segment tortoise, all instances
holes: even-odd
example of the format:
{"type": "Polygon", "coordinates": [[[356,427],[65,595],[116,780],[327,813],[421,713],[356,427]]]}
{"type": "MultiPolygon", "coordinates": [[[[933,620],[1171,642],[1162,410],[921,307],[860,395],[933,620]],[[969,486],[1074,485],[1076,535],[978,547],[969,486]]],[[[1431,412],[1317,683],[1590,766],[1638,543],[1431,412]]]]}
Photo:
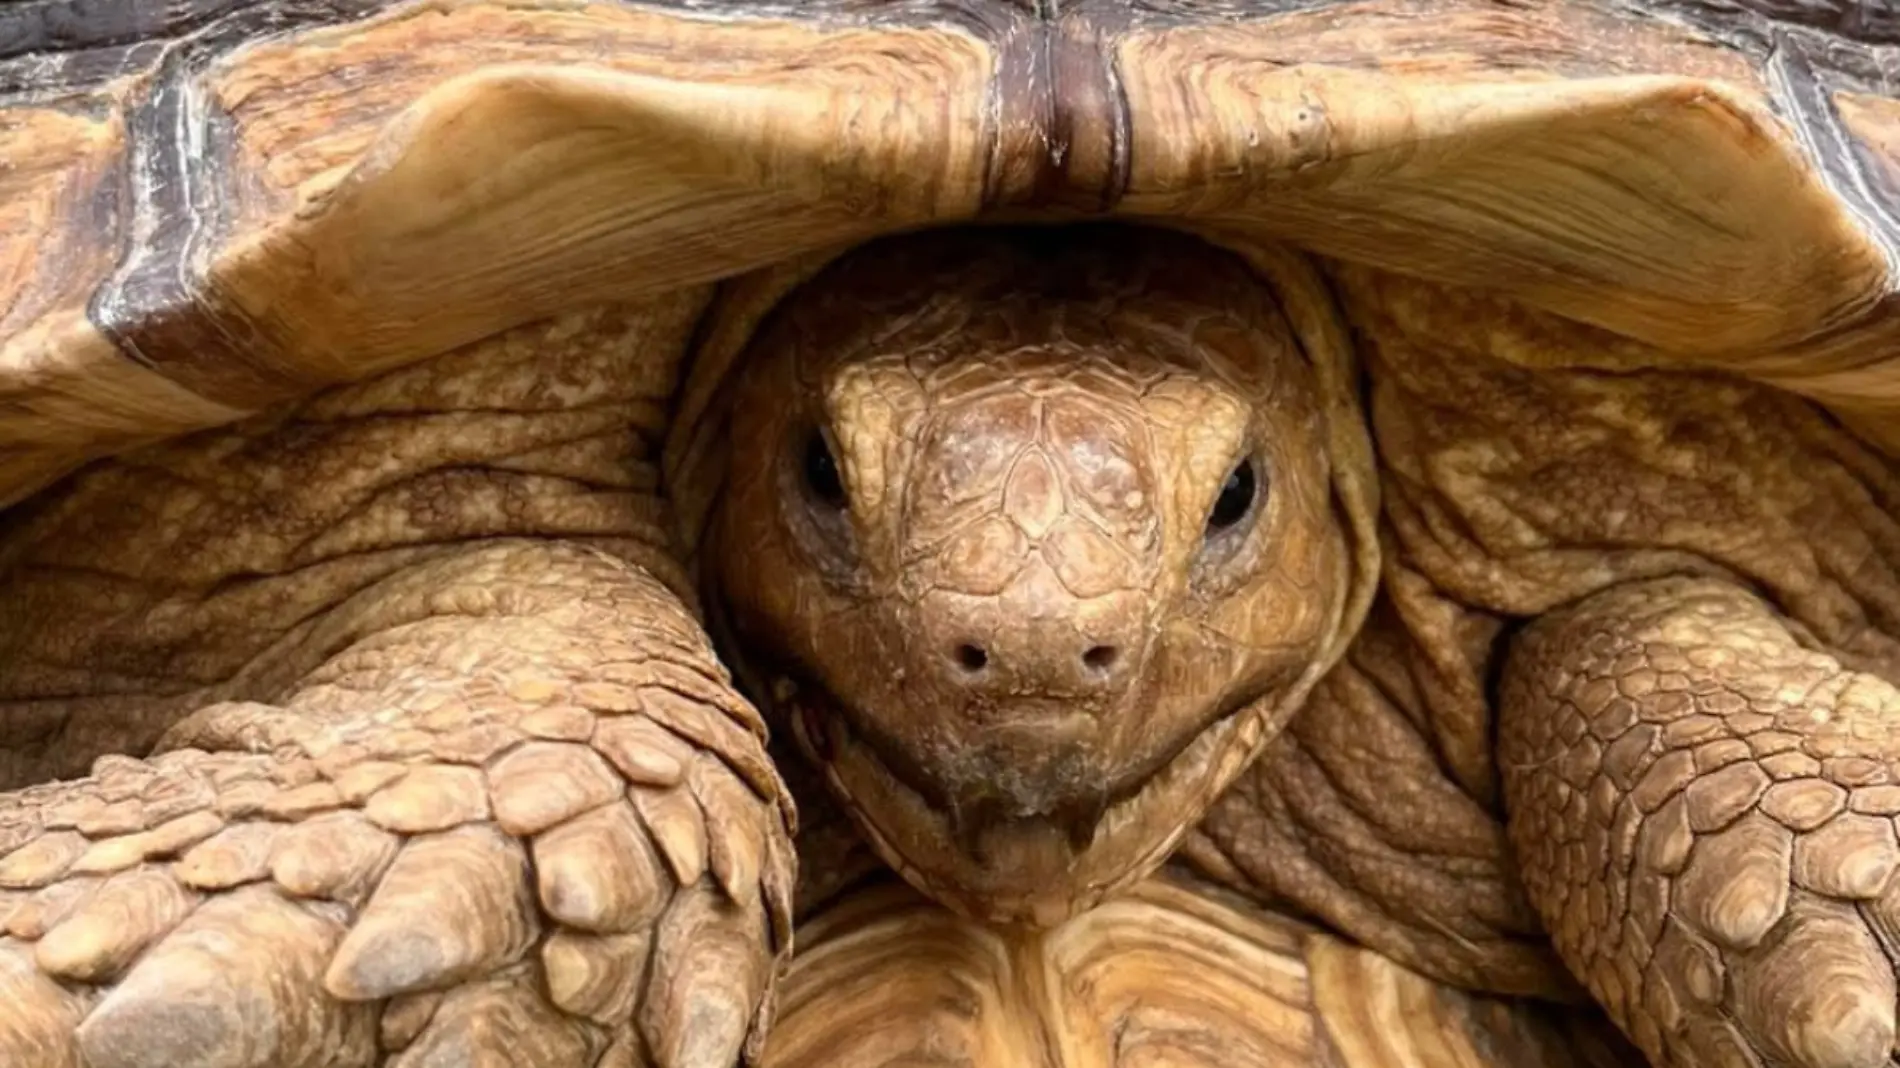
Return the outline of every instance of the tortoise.
{"type": "Polygon", "coordinates": [[[1900,863],[1900,374],[1895,222],[1900,106],[1888,93],[1900,28],[1878,7],[1746,0],[731,0],[31,0],[0,13],[0,949],[0,1063],[35,1068],[410,1066],[1619,1065],[1871,1067],[1894,1059],[1900,863]]]}

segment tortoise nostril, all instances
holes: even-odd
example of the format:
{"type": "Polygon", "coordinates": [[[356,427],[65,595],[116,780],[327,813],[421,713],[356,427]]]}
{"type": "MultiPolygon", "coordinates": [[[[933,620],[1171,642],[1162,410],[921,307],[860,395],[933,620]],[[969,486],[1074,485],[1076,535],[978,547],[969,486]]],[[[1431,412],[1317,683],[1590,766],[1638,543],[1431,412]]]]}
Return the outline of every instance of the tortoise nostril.
{"type": "Polygon", "coordinates": [[[1086,666],[1095,674],[1104,674],[1110,671],[1118,661],[1119,652],[1114,646],[1098,645],[1087,650],[1082,658],[1086,666]]]}
{"type": "Polygon", "coordinates": [[[955,656],[957,662],[964,671],[973,674],[982,671],[988,664],[988,655],[985,650],[974,644],[965,643],[958,646],[955,656]]]}

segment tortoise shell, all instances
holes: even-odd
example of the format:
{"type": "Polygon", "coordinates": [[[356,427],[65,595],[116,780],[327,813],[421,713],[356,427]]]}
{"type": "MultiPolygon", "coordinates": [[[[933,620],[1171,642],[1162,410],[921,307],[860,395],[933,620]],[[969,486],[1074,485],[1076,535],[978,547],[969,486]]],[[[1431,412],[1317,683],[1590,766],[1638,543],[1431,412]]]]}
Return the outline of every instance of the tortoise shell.
{"type": "Polygon", "coordinates": [[[1267,2],[695,2],[593,5],[305,0],[71,3],[43,0],[0,13],[0,308],[0,500],[14,501],[83,460],[239,417],[330,384],[356,380],[573,307],[679,289],[891,231],[987,218],[1109,216],[1283,240],[1325,255],[1449,283],[1485,287],[1617,335],[1625,364],[1717,368],[1810,395],[1889,450],[1900,381],[1885,340],[1894,318],[1892,172],[1900,149],[1900,107],[1879,92],[1894,28],[1856,4],[1730,7],[1697,3],[1267,2]]]}

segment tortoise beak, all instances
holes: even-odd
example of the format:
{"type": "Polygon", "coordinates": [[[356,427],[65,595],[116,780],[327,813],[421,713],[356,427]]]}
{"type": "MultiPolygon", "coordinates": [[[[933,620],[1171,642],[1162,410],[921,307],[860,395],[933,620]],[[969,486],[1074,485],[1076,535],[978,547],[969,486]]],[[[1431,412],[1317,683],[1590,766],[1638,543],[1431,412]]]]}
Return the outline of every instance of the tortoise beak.
{"type": "MultiPolygon", "coordinates": [[[[1007,925],[1052,926],[1090,908],[1156,869],[1192,823],[1181,814],[1200,811],[1225,776],[1220,769],[1247,754],[1259,732],[1246,727],[1259,719],[1251,705],[1224,717],[1192,738],[1156,770],[1121,784],[1073,772],[1046,780],[1093,784],[1050,795],[971,789],[947,793],[896,748],[857,728],[861,721],[820,691],[800,690],[791,719],[799,745],[823,767],[830,786],[886,861],[910,882],[952,910],[978,920],[1007,925]]],[[[1043,745],[1045,754],[1063,749],[1043,745]]]]}

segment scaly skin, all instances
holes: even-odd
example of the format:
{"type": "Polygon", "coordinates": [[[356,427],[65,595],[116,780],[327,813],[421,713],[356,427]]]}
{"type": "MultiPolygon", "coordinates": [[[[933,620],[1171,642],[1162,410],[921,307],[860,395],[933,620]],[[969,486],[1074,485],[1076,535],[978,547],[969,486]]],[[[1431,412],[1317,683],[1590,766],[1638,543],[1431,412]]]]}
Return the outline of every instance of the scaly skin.
{"type": "Polygon", "coordinates": [[[94,470],[44,498],[9,532],[5,596],[21,610],[2,625],[8,777],[15,783],[81,769],[102,749],[159,750],[151,760],[102,755],[87,774],[0,794],[1,1062],[29,1066],[347,1066],[494,1063],[729,1066],[763,1038],[774,955],[788,940],[793,868],[787,795],[767,757],[757,712],[736,695],[687,603],[648,463],[671,363],[697,302],[678,305],[599,313],[537,328],[306,405],[294,413],[163,447],[94,470]]]}
{"type": "Polygon", "coordinates": [[[1895,1004],[1900,928],[1900,690],[1817,649],[1764,601],[1729,582],[1683,579],[1620,586],[1539,620],[1516,643],[1501,688],[1499,758],[1525,883],[1566,961],[1657,1065],[1877,1068],[1896,1053],[1895,1004]]]}
{"type": "Polygon", "coordinates": [[[1522,892],[1503,826],[1491,809],[1447,777],[1426,727],[1425,706],[1413,672],[1425,673],[1389,603],[1381,602],[1345,661],[1335,667],[1284,731],[1216,804],[1183,844],[1179,857],[1200,872],[1259,899],[1310,912],[1370,943],[1407,966],[1468,989],[1577,1001],[1582,995],[1555,960],[1539,918],[1522,892]]]}

